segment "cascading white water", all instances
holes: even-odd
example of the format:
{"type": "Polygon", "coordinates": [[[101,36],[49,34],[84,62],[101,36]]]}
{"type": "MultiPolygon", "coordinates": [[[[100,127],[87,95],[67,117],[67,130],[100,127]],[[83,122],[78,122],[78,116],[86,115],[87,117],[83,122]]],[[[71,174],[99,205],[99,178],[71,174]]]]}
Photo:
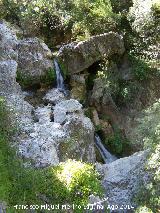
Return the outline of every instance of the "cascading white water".
{"type": "Polygon", "coordinates": [[[97,135],[95,135],[95,142],[96,146],[100,153],[105,163],[110,163],[116,160],[118,159],[113,155],[109,153],[102,143],[100,137],[97,135]]]}
{"type": "Polygon", "coordinates": [[[54,59],[54,64],[56,72],[57,86],[57,88],[63,91],[65,91],[65,88],[63,76],[62,76],[60,67],[56,59],[54,59]]]}

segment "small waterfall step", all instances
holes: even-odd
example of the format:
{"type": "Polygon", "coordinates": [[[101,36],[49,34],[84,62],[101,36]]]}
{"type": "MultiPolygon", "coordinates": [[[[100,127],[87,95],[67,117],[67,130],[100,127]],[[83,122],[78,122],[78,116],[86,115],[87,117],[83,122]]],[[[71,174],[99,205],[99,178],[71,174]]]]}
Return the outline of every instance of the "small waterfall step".
{"type": "Polygon", "coordinates": [[[110,163],[116,160],[118,160],[116,159],[118,158],[113,155],[106,149],[101,141],[100,137],[96,134],[95,137],[95,142],[96,146],[100,153],[105,163],[110,163]]]}
{"type": "Polygon", "coordinates": [[[57,60],[55,58],[54,61],[54,65],[56,73],[57,88],[60,92],[61,92],[66,96],[68,96],[69,95],[67,90],[66,90],[64,82],[64,78],[63,78],[61,70],[57,60]]]}

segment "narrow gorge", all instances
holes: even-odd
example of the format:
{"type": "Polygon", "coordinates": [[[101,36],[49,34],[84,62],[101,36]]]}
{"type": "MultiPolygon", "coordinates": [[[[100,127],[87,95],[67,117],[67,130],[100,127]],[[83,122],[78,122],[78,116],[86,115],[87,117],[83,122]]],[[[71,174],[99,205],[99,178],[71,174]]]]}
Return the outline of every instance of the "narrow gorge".
{"type": "Polygon", "coordinates": [[[156,213],[160,211],[159,165],[160,155],[159,121],[160,111],[160,98],[159,87],[160,83],[159,66],[159,46],[157,33],[159,16],[159,3],[147,0],[147,11],[143,11],[145,3],[143,0],[134,1],[98,1],[92,2],[68,1],[50,1],[35,1],[35,3],[28,1],[21,3],[3,0],[0,5],[5,12],[0,13],[0,213],[42,212],[86,213],[90,212],[97,213],[133,213],[156,213]],[[152,23],[148,29],[148,19],[152,23]],[[84,16],[84,10],[88,15],[84,16]]]}

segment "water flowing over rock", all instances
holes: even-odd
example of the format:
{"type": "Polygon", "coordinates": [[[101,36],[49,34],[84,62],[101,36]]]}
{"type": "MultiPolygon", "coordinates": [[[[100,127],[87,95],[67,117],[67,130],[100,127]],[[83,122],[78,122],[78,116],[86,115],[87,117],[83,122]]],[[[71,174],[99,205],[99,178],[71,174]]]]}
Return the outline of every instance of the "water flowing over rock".
{"type": "Polygon", "coordinates": [[[56,72],[57,84],[57,88],[63,90],[65,90],[64,80],[62,75],[60,67],[56,59],[54,59],[54,64],[56,72]]]}
{"type": "Polygon", "coordinates": [[[94,36],[89,39],[88,40],[77,43],[72,43],[68,45],[63,46],[59,51],[57,58],[60,63],[66,69],[69,74],[78,73],[82,71],[90,66],[104,57],[106,57],[110,56],[114,54],[123,54],[125,50],[124,45],[122,39],[118,34],[112,32],[108,33],[107,33],[96,36],[94,36]]]}
{"type": "Polygon", "coordinates": [[[95,137],[95,143],[103,159],[105,163],[110,163],[116,160],[118,159],[110,153],[109,152],[104,146],[101,141],[100,137],[97,135],[95,137]]]}

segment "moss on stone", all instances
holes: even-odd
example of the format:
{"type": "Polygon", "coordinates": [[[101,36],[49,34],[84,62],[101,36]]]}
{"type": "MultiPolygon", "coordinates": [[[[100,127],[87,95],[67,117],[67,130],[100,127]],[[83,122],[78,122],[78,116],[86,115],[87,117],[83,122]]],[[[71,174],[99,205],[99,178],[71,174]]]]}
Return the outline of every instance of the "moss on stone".
{"type": "Polygon", "coordinates": [[[18,69],[17,74],[17,75],[16,79],[19,84],[20,84],[23,89],[28,88],[36,84],[41,84],[41,83],[47,86],[54,85],[56,82],[56,74],[54,69],[50,68],[46,71],[46,74],[42,76],[40,76],[34,77],[36,76],[23,75],[18,69]]]}
{"type": "Polygon", "coordinates": [[[65,80],[69,74],[68,75],[68,70],[66,66],[61,59],[57,59],[61,70],[62,72],[62,74],[64,78],[65,80]]]}

